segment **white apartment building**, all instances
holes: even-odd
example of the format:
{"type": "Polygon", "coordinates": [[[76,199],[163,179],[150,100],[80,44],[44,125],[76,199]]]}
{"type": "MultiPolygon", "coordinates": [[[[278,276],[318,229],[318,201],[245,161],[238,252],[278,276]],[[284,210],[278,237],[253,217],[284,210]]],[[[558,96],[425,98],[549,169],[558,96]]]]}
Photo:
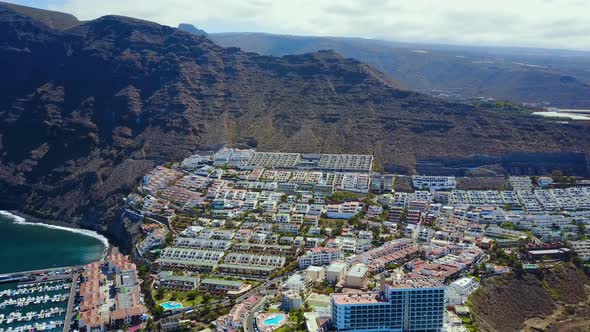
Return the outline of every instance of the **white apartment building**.
{"type": "Polygon", "coordinates": [[[346,272],[348,268],[348,264],[344,262],[340,261],[333,261],[326,269],[326,279],[329,283],[334,284],[336,284],[342,280],[345,276],[346,272]]]}
{"type": "Polygon", "coordinates": [[[450,190],[455,189],[456,185],[456,181],[455,177],[451,176],[433,176],[417,175],[412,176],[413,186],[417,189],[424,190],[422,189],[441,190],[450,190]]]}
{"type": "Polygon", "coordinates": [[[590,261],[590,240],[582,240],[580,241],[571,241],[570,244],[572,250],[584,261],[590,261]]]}

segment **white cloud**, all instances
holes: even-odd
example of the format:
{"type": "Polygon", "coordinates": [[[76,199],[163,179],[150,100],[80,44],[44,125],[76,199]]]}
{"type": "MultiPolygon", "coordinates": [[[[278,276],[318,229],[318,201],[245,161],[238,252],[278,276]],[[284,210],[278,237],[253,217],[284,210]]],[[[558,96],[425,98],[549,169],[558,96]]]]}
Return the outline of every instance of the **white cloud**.
{"type": "Polygon", "coordinates": [[[50,3],[51,9],[69,12],[85,20],[109,14],[125,15],[145,19],[172,26],[182,23],[191,23],[210,32],[237,31],[260,31],[272,33],[364,37],[402,41],[540,47],[590,50],[590,2],[583,0],[385,0],[180,0],[159,1],[153,0],[132,1],[116,0],[63,0],[63,3],[50,3]]]}

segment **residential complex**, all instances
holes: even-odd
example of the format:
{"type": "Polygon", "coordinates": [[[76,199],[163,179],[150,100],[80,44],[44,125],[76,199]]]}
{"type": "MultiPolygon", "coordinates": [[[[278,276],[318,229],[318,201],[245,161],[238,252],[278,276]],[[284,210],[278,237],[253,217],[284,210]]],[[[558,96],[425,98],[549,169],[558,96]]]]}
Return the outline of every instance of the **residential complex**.
{"type": "MultiPolygon", "coordinates": [[[[439,331],[458,322],[455,313],[447,315],[447,303],[459,311],[479,285],[470,275],[476,271],[485,276],[510,272],[514,267],[490,260],[489,249],[518,252],[518,259],[534,267],[568,259],[573,256],[588,260],[587,230],[590,225],[590,188],[569,186],[554,187],[545,180],[516,177],[505,179],[511,190],[465,190],[457,189],[457,179],[446,176],[412,176],[415,192],[394,191],[395,175],[372,172],[372,156],[287,153],[224,149],[214,154],[192,156],[177,165],[158,166],[148,174],[136,192],[126,197],[127,216],[137,222],[140,236],[134,247],[140,255],[155,263],[154,287],[165,294],[207,294],[228,305],[222,297],[238,299],[229,313],[215,320],[218,332],[250,328],[244,322],[249,322],[261,331],[270,331],[288,323],[288,314],[307,308],[306,324],[317,330],[334,328],[340,331],[439,331]],[[524,242],[527,250],[519,252],[524,242]],[[407,274],[398,272],[401,266],[407,274]]],[[[176,322],[166,322],[167,328],[172,328],[176,322]]]]}

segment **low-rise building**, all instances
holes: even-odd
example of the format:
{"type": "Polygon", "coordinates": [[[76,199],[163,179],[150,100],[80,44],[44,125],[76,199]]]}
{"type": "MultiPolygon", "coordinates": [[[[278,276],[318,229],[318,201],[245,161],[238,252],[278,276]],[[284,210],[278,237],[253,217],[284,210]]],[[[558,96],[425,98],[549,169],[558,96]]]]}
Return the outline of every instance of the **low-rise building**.
{"type": "Polygon", "coordinates": [[[576,253],[581,260],[586,261],[590,261],[590,240],[582,240],[578,241],[572,241],[570,242],[570,246],[573,252],[576,253]]]}
{"type": "Polygon", "coordinates": [[[369,276],[369,268],[364,264],[360,263],[352,266],[347,272],[345,278],[345,286],[349,288],[353,288],[362,289],[366,288],[369,276]]]}
{"type": "Polygon", "coordinates": [[[323,267],[319,266],[315,266],[311,265],[312,266],[308,266],[306,270],[305,269],[308,278],[313,282],[319,282],[325,278],[325,270],[323,267]]]}
{"type": "Polygon", "coordinates": [[[343,280],[346,274],[346,272],[348,268],[348,264],[344,262],[340,261],[333,261],[326,269],[326,279],[329,283],[334,284],[336,284],[343,280]]]}
{"type": "Polygon", "coordinates": [[[180,290],[184,291],[193,290],[197,288],[199,282],[199,278],[197,277],[181,275],[176,275],[171,271],[161,271],[158,275],[158,280],[160,287],[167,289],[180,290]]]}
{"type": "Polygon", "coordinates": [[[447,289],[447,296],[449,305],[460,305],[466,302],[468,298],[480,285],[473,279],[464,277],[452,282],[447,289]]]}

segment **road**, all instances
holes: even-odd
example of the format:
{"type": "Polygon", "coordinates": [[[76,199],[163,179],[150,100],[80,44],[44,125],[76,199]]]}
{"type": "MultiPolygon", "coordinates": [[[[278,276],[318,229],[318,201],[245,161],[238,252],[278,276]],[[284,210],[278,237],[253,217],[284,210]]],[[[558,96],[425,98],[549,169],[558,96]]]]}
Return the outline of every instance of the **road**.
{"type": "Polygon", "coordinates": [[[0,276],[0,283],[9,282],[24,282],[22,283],[30,282],[51,281],[60,279],[69,278],[71,273],[77,271],[79,267],[63,267],[59,268],[55,268],[35,270],[2,274],[0,276]],[[66,271],[71,271],[67,273],[66,271]]]}
{"type": "Polygon", "coordinates": [[[255,332],[256,330],[254,326],[255,322],[255,314],[260,308],[265,303],[268,296],[273,296],[279,291],[275,290],[267,290],[271,286],[278,286],[283,279],[282,276],[270,280],[259,286],[255,289],[244,295],[244,296],[248,297],[254,295],[254,292],[258,291],[258,293],[265,295],[264,299],[259,302],[256,306],[252,308],[245,320],[244,329],[245,332],[255,332]]]}
{"type": "Polygon", "coordinates": [[[79,275],[80,274],[76,273],[72,276],[72,281],[68,302],[63,330],[63,332],[69,332],[70,330],[70,326],[72,319],[73,310],[73,306],[75,302],[76,294],[77,283],[78,281],[79,275]]]}
{"type": "Polygon", "coordinates": [[[244,325],[244,332],[254,332],[256,331],[254,326],[255,314],[264,304],[266,301],[266,297],[264,297],[258,304],[254,306],[246,318],[244,325]]]}

